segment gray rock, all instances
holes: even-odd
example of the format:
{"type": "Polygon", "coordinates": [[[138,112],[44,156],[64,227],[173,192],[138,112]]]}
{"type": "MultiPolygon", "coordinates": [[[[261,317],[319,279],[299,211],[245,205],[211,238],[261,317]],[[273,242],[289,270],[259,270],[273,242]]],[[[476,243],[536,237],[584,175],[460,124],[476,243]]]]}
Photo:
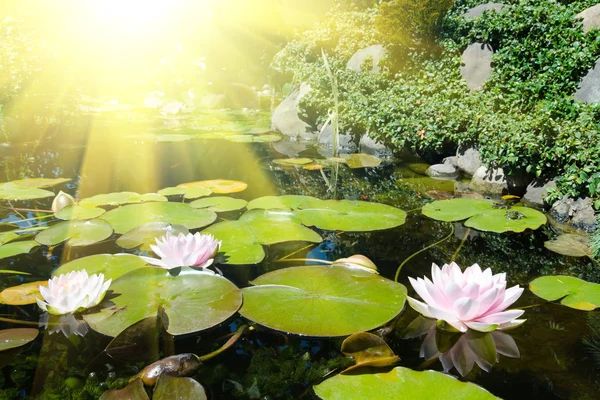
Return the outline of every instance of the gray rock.
{"type": "Polygon", "coordinates": [[[387,51],[382,45],[378,44],[367,47],[356,52],[350,59],[347,64],[346,68],[359,72],[361,71],[364,64],[366,60],[370,57],[372,61],[372,66],[369,72],[376,73],[380,72],[379,62],[387,55],[387,51]]]}
{"type": "Polygon", "coordinates": [[[432,178],[439,178],[452,179],[458,177],[458,172],[454,166],[447,164],[434,164],[429,167],[424,173],[432,178]]]}
{"type": "Polygon", "coordinates": [[[584,102],[589,103],[595,103],[600,101],[600,58],[596,63],[594,68],[592,68],[582,80],[577,91],[575,92],[574,96],[575,100],[584,102]]]}
{"type": "MultiPolygon", "coordinates": [[[[338,147],[339,153],[353,153],[357,152],[357,147],[353,140],[353,136],[349,134],[340,133],[338,147]]],[[[323,131],[319,140],[319,147],[322,148],[331,149],[330,157],[333,153],[333,138],[331,125],[328,125],[323,131]]],[[[329,151],[325,151],[324,154],[329,154],[329,151]]]]}
{"type": "Polygon", "coordinates": [[[442,163],[445,164],[450,165],[456,168],[458,168],[457,156],[451,156],[451,157],[447,157],[442,160],[442,163]]]}
{"type": "Polygon", "coordinates": [[[253,88],[247,85],[240,83],[230,83],[225,90],[225,101],[228,108],[235,109],[241,109],[245,108],[254,109],[258,109],[260,104],[257,91],[253,88]]]}
{"type": "Polygon", "coordinates": [[[392,150],[385,145],[376,141],[367,134],[365,134],[360,138],[359,145],[359,151],[362,153],[369,154],[381,158],[392,158],[394,154],[392,150]]]}
{"type": "Polygon", "coordinates": [[[575,228],[584,230],[588,232],[592,232],[596,230],[597,226],[596,218],[592,202],[590,198],[580,199],[575,200],[566,196],[554,203],[549,214],[559,222],[563,223],[567,223],[575,228]]]}
{"type": "Polygon", "coordinates": [[[487,169],[484,165],[477,169],[477,170],[473,176],[469,186],[470,189],[477,192],[491,194],[500,194],[507,193],[509,188],[505,174],[502,168],[487,169]]]}
{"type": "Polygon", "coordinates": [[[465,172],[470,175],[474,175],[477,170],[482,166],[482,162],[480,153],[477,149],[473,148],[469,148],[465,149],[459,147],[457,151],[456,160],[457,164],[457,168],[465,172]]]}
{"type": "Polygon", "coordinates": [[[492,63],[493,50],[491,46],[487,44],[477,43],[473,43],[462,53],[462,62],[463,64],[460,69],[462,77],[466,80],[467,87],[472,90],[480,90],[491,75],[492,71],[491,61],[492,63]]]}
{"type": "Polygon", "coordinates": [[[502,3],[497,3],[492,2],[488,3],[485,3],[469,9],[462,17],[466,20],[471,20],[480,17],[486,11],[494,12],[498,12],[504,9],[506,5],[502,3]]]}
{"type": "Polygon", "coordinates": [[[295,138],[311,139],[315,140],[318,134],[312,131],[310,125],[303,121],[299,116],[299,111],[298,106],[302,98],[311,90],[310,85],[302,83],[299,89],[293,92],[278,105],[274,111],[271,122],[272,129],[290,137],[295,138]]]}
{"type": "Polygon", "coordinates": [[[522,201],[527,205],[532,206],[542,207],[546,204],[545,202],[545,198],[548,192],[548,189],[552,187],[556,187],[556,183],[555,179],[550,180],[548,179],[536,179],[527,186],[525,195],[522,197],[522,201]]]}
{"type": "Polygon", "coordinates": [[[575,16],[576,19],[582,19],[582,27],[584,32],[586,33],[590,30],[594,28],[600,28],[600,4],[595,5],[584,10],[575,16]]]}

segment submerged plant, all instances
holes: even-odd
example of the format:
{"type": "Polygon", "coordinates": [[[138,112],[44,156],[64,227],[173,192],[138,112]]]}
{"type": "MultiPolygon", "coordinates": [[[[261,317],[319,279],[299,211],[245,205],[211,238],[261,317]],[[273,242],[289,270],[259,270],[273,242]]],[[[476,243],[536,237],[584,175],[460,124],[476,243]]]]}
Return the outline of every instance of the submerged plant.
{"type": "Polygon", "coordinates": [[[426,277],[417,279],[409,278],[412,286],[426,303],[407,297],[411,307],[426,317],[444,321],[459,331],[466,332],[469,328],[478,331],[487,332],[499,329],[508,329],[522,324],[525,320],[516,319],[524,313],[523,309],[504,311],[520,297],[524,289],[517,285],[506,290],[506,273],[492,275],[491,269],[482,270],[477,263],[465,269],[464,274],[456,263],[444,264],[441,269],[436,265],[432,264],[432,281],[426,277]]]}
{"type": "Polygon", "coordinates": [[[162,259],[147,257],[140,257],[145,261],[151,264],[167,269],[186,266],[205,269],[211,265],[221,245],[221,241],[216,240],[215,237],[209,234],[202,234],[198,233],[185,235],[181,233],[177,236],[168,231],[167,234],[161,238],[156,239],[156,245],[150,245],[151,249],[162,259]]]}
{"type": "Polygon", "coordinates": [[[48,287],[40,286],[39,290],[43,300],[37,299],[37,303],[41,309],[55,315],[62,315],[84,311],[87,309],[97,306],[103,299],[112,281],[110,278],[105,282],[103,274],[94,274],[89,276],[85,269],[81,271],[75,271],[52,278],[48,282],[48,287]]]}

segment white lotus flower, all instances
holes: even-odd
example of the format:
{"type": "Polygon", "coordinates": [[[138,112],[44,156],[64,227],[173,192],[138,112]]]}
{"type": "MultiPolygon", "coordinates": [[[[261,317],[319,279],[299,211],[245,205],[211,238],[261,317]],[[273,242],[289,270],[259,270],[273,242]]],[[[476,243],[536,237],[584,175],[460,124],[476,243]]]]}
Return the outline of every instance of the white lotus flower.
{"type": "Polygon", "coordinates": [[[57,213],[64,208],[68,206],[74,205],[78,204],[74,197],[60,190],[59,192],[52,202],[51,209],[54,213],[57,213]]]}
{"type": "Polygon", "coordinates": [[[180,102],[171,102],[164,105],[161,110],[161,114],[166,115],[175,115],[179,113],[184,107],[184,105],[180,102]]]}
{"type": "Polygon", "coordinates": [[[111,283],[111,279],[104,281],[104,274],[94,274],[89,276],[85,269],[81,271],[75,271],[52,278],[48,282],[48,287],[40,286],[39,290],[44,301],[37,299],[37,303],[41,309],[55,315],[62,315],[72,313],[80,312],[98,305],[103,299],[111,283]]]}
{"type": "Polygon", "coordinates": [[[164,94],[163,93],[159,91],[154,91],[156,92],[150,92],[146,98],[144,100],[144,107],[149,108],[153,108],[155,109],[159,107],[163,104],[162,98],[164,94]]]}
{"type": "Polygon", "coordinates": [[[177,237],[170,232],[167,232],[165,236],[156,239],[156,245],[150,246],[154,253],[160,257],[160,260],[155,258],[141,256],[142,259],[151,264],[168,269],[187,266],[205,269],[211,265],[221,245],[221,241],[217,241],[212,235],[198,233],[185,235],[181,232],[177,237]]]}

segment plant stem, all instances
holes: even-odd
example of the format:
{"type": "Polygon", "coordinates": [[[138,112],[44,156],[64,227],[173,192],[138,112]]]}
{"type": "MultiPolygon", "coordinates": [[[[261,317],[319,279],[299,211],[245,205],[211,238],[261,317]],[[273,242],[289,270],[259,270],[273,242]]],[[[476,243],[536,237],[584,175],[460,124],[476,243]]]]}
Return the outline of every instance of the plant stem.
{"type": "Polygon", "coordinates": [[[238,329],[234,335],[222,346],[218,349],[212,352],[199,357],[200,360],[204,362],[215,357],[235,344],[249,326],[245,325],[241,325],[238,329]]]}
{"type": "Polygon", "coordinates": [[[450,260],[450,262],[453,262],[459,253],[461,249],[466,241],[468,237],[471,232],[471,228],[467,228],[466,232],[459,246],[453,255],[450,260]]]}

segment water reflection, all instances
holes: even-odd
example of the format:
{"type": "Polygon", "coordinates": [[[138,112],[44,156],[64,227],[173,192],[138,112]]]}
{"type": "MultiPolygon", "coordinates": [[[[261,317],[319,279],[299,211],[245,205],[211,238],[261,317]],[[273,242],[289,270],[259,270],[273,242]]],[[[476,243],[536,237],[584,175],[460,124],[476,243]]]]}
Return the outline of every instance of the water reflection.
{"type": "Polygon", "coordinates": [[[60,332],[67,338],[73,335],[84,337],[88,332],[89,328],[86,322],[76,318],[75,314],[52,315],[46,312],[41,315],[39,324],[46,329],[49,334],[54,334],[60,332]]]}
{"type": "Polygon", "coordinates": [[[463,377],[471,372],[476,363],[483,371],[490,372],[494,364],[498,363],[500,355],[512,358],[520,358],[520,353],[514,338],[505,332],[497,331],[486,333],[469,330],[465,333],[453,333],[437,329],[436,320],[419,316],[410,324],[405,333],[404,338],[408,339],[425,335],[420,351],[420,356],[428,362],[439,358],[445,372],[449,372],[454,368],[463,377]]]}

